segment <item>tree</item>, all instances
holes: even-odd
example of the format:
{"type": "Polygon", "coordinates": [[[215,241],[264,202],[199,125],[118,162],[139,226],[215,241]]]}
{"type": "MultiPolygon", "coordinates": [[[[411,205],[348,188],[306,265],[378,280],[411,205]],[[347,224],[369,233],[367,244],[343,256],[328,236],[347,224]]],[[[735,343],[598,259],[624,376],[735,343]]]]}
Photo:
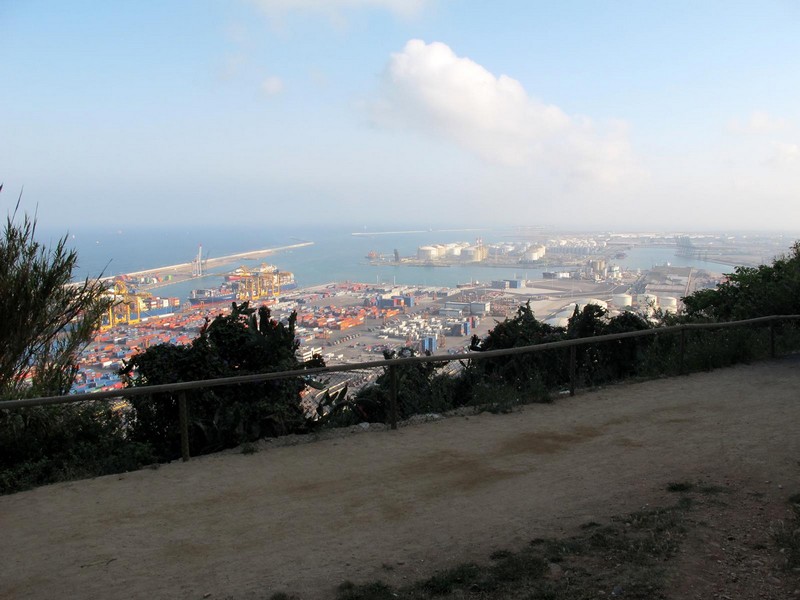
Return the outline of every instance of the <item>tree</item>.
{"type": "MultiPolygon", "coordinates": [[[[471,361],[468,372],[477,379],[486,378],[490,381],[499,380],[521,390],[542,385],[549,389],[568,379],[564,350],[524,354],[507,357],[471,361]]],[[[478,352],[514,348],[542,344],[562,340],[565,335],[565,328],[555,327],[536,319],[529,302],[519,306],[516,315],[498,323],[483,339],[473,336],[470,349],[478,352]]]]}
{"type": "Polygon", "coordinates": [[[726,280],[714,289],[699,290],[683,299],[687,316],[691,320],[704,320],[721,321],[734,320],[781,314],[797,314],[800,310],[800,241],[792,245],[789,254],[776,258],[771,265],[761,265],[757,267],[736,267],[733,273],[728,275],[726,280]]]}
{"type": "MultiPolygon", "coordinates": [[[[608,357],[607,362],[610,377],[617,379],[623,379],[634,375],[638,372],[644,355],[652,344],[653,338],[649,336],[638,338],[622,339],[605,343],[605,353],[608,357]]],[[[605,331],[606,334],[613,334],[651,329],[650,323],[641,315],[626,311],[610,319],[605,331]]]]}
{"type": "MultiPolygon", "coordinates": [[[[439,372],[443,365],[429,362],[405,363],[404,359],[412,358],[418,355],[415,349],[408,347],[402,347],[395,350],[384,350],[384,360],[397,360],[396,364],[391,367],[384,367],[384,371],[376,379],[374,383],[359,390],[351,401],[340,404],[338,408],[349,416],[350,422],[386,422],[390,416],[393,381],[392,369],[394,368],[397,386],[397,417],[402,420],[416,414],[447,410],[455,407],[459,399],[450,396],[444,389],[443,381],[451,378],[439,372]]],[[[347,418],[340,418],[339,423],[348,423],[347,418]]],[[[430,352],[426,350],[425,355],[430,357],[430,352]]]]}
{"type": "Polygon", "coordinates": [[[50,249],[36,241],[36,218],[26,214],[18,218],[20,199],[8,216],[0,244],[0,399],[0,494],[59,480],[129,470],[152,461],[149,449],[142,444],[130,444],[125,438],[122,416],[104,403],[88,401],[61,405],[3,409],[3,400],[27,396],[63,395],[69,392],[77,371],[76,358],[90,340],[101,319],[113,302],[98,279],[87,279],[81,283],[70,282],[78,259],[76,252],[67,249],[65,236],[50,249]]]}
{"type": "MultiPolygon", "coordinates": [[[[299,362],[295,354],[298,344],[295,338],[296,313],[292,313],[286,324],[273,320],[266,305],[255,309],[246,303],[233,304],[230,316],[219,315],[204,327],[200,335],[189,345],[158,344],[131,358],[120,372],[128,386],[154,385],[325,366],[319,356],[306,363],[299,362]]],[[[301,393],[307,385],[303,378],[293,377],[260,382],[195,390],[186,393],[190,403],[190,442],[193,454],[206,453],[265,437],[287,434],[301,430],[306,426],[306,418],[300,405],[301,393]]],[[[131,439],[152,445],[160,460],[169,460],[180,455],[177,394],[162,393],[132,398],[131,439]]]]}
{"type": "MultiPolygon", "coordinates": [[[[606,308],[587,302],[581,309],[576,305],[566,328],[551,326],[536,319],[528,302],[518,308],[516,315],[501,322],[483,339],[473,337],[471,349],[475,351],[485,351],[543,344],[568,339],[594,337],[607,334],[648,329],[649,325],[645,319],[631,313],[625,313],[609,318],[606,308]]],[[[569,350],[565,348],[485,360],[472,361],[466,373],[491,381],[501,381],[521,391],[528,387],[542,385],[549,390],[565,384],[569,381],[569,350]]],[[[575,348],[577,373],[586,383],[591,385],[631,375],[637,371],[642,352],[649,345],[648,341],[626,339],[598,344],[579,345],[575,348]]]]}
{"type": "Polygon", "coordinates": [[[70,282],[77,263],[77,253],[66,246],[67,236],[62,237],[51,249],[36,241],[36,218],[25,215],[18,217],[21,194],[13,212],[8,215],[0,244],[0,376],[0,399],[25,395],[56,395],[68,393],[77,372],[76,358],[89,342],[101,319],[113,302],[99,279],[86,279],[78,284],[70,282]]]}

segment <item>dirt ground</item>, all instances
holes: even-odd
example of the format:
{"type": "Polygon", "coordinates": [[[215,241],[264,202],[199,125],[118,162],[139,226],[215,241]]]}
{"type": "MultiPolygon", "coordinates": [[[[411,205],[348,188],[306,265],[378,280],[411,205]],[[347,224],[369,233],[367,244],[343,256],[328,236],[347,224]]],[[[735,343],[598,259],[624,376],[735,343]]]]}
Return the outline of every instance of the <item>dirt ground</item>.
{"type": "Polygon", "coordinates": [[[673,598],[786,598],[795,595],[792,585],[770,560],[741,554],[769,542],[769,524],[785,516],[787,497],[800,491],[800,358],[795,357],[708,373],[614,386],[505,415],[462,415],[392,431],[374,431],[288,446],[264,444],[258,453],[215,455],[118,476],[48,486],[0,498],[0,598],[265,598],[281,590],[312,600],[333,597],[335,586],[345,580],[360,582],[380,579],[398,586],[467,560],[484,561],[493,550],[519,548],[533,538],[572,533],[583,523],[675,501],[666,488],[668,482],[695,481],[726,485],[734,492],[726,509],[706,516],[704,534],[692,537],[682,550],[672,592],[673,598]],[[761,583],[739,595],[741,581],[761,583]]]}

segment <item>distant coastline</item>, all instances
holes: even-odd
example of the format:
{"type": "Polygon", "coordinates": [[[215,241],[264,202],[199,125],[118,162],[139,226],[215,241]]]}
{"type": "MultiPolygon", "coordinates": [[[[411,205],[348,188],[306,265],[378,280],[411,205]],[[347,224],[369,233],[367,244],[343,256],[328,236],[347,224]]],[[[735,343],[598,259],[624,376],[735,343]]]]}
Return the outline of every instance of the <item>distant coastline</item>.
{"type": "MultiPolygon", "coordinates": [[[[414,234],[352,235],[352,230],[287,229],[283,230],[262,229],[235,231],[223,228],[211,230],[184,231],[176,228],[170,231],[158,231],[157,244],[145,240],[155,239],[151,231],[99,232],[79,236],[70,243],[79,253],[81,265],[75,274],[77,281],[100,272],[103,277],[149,271],[164,275],[170,274],[165,268],[182,264],[188,272],[191,263],[189,259],[197,256],[197,241],[202,241],[204,256],[207,248],[215,256],[205,263],[203,281],[187,276],[184,281],[173,281],[158,288],[163,296],[188,297],[193,289],[200,287],[211,288],[223,284],[226,266],[212,266],[216,257],[234,257],[243,263],[258,259],[256,255],[246,255],[255,248],[268,249],[275,253],[268,258],[281,270],[294,272],[299,289],[331,282],[391,282],[400,285],[429,285],[452,286],[471,281],[490,281],[500,279],[540,279],[542,270],[554,270],[554,265],[513,264],[505,266],[460,262],[447,268],[409,267],[389,260],[372,263],[363,258],[371,253],[392,257],[395,248],[401,257],[416,256],[418,247],[431,244],[464,242],[476,237],[494,238],[490,228],[478,233],[448,232],[429,232],[414,234]],[[313,245],[280,250],[295,245],[298,239],[313,240],[313,245]]],[[[610,261],[624,269],[649,269],[655,265],[691,266],[717,273],[734,269],[697,258],[677,256],[674,247],[632,248],[624,258],[610,261]]]]}
{"type": "Polygon", "coordinates": [[[417,230],[391,231],[354,232],[350,234],[353,236],[363,236],[386,235],[420,234],[431,233],[437,233],[446,232],[450,233],[455,232],[472,232],[485,231],[485,229],[473,228],[468,228],[466,229],[439,229],[417,230]]]}

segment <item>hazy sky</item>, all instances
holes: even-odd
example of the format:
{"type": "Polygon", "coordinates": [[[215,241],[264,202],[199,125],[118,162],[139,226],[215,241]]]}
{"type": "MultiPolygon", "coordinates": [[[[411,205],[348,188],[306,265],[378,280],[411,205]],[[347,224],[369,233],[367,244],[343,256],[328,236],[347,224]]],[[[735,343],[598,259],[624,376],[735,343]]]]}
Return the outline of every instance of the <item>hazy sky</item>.
{"type": "Polygon", "coordinates": [[[678,1],[266,0],[140,0],[123,2],[0,0],[0,182],[6,183],[0,203],[7,210],[23,185],[26,207],[37,206],[41,223],[71,228],[112,223],[263,224],[278,221],[319,224],[468,226],[514,224],[580,228],[776,229],[800,231],[800,3],[794,1],[678,1]]]}

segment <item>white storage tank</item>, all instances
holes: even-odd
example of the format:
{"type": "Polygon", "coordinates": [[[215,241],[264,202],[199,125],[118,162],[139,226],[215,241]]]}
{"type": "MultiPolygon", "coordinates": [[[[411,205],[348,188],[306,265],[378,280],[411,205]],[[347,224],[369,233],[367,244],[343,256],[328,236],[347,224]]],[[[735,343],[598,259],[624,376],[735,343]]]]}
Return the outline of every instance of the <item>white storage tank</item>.
{"type": "Polygon", "coordinates": [[[523,255],[524,260],[529,261],[535,261],[541,259],[541,253],[536,250],[526,250],[523,255]]]}
{"type": "Polygon", "coordinates": [[[438,249],[432,246],[422,246],[418,248],[418,260],[432,260],[438,257],[438,249]]]}
{"type": "Polygon", "coordinates": [[[627,307],[632,305],[632,296],[629,294],[616,294],[612,296],[612,302],[615,306],[620,307],[627,307]]]}
{"type": "Polygon", "coordinates": [[[669,311],[677,314],[678,304],[678,299],[674,297],[664,296],[659,297],[659,304],[664,311],[669,311]]]}

